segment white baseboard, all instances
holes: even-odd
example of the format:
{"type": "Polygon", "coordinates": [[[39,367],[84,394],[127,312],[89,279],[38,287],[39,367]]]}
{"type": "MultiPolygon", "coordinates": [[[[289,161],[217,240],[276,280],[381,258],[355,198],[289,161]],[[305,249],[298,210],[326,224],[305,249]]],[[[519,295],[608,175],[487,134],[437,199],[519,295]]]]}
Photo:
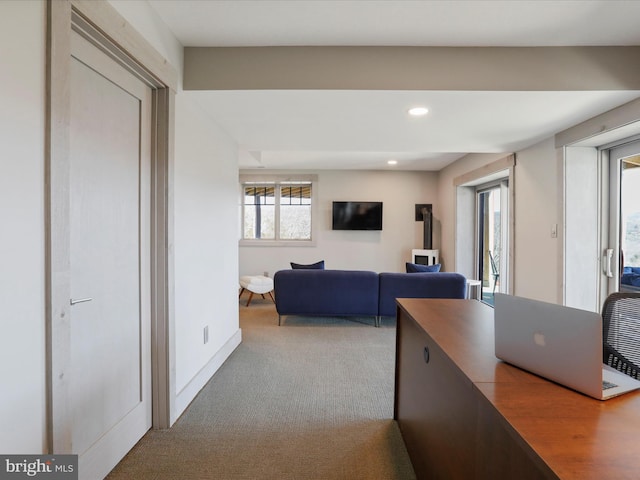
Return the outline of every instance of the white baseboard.
{"type": "Polygon", "coordinates": [[[241,343],[242,335],[240,327],[229,339],[223,346],[211,359],[187,384],[181,391],[177,393],[175,401],[175,408],[171,420],[172,425],[186,409],[200,391],[222,365],[229,356],[238,346],[241,343]]]}

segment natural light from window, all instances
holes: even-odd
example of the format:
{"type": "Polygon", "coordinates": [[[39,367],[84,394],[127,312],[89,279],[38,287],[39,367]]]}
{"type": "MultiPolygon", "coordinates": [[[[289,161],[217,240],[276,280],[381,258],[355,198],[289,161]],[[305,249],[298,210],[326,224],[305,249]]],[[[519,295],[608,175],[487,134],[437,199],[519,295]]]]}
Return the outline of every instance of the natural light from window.
{"type": "Polygon", "coordinates": [[[270,184],[243,184],[243,240],[272,241],[276,240],[291,241],[310,241],[312,237],[312,182],[283,181],[270,184]]]}
{"type": "Polygon", "coordinates": [[[640,157],[633,157],[634,161],[623,161],[622,179],[621,186],[621,218],[622,224],[621,247],[624,254],[624,266],[636,267],[640,267],[640,157]]]}

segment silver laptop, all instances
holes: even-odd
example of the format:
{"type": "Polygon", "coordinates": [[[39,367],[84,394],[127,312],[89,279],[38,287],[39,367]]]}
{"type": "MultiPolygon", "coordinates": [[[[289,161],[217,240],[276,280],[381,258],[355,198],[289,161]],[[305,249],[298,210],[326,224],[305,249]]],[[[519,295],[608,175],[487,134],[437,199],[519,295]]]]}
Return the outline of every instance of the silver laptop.
{"type": "Polygon", "coordinates": [[[599,314],[587,311],[510,295],[495,293],[495,355],[504,361],[597,399],[604,400],[640,388],[640,382],[602,363],[602,318],[599,314]]]}

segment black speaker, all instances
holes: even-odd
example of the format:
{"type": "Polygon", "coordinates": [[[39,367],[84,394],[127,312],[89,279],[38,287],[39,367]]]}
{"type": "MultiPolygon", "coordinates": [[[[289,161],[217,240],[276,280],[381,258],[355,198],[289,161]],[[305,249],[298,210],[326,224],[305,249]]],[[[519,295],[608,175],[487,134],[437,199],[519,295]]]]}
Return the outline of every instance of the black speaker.
{"type": "Polygon", "coordinates": [[[433,225],[432,208],[432,204],[415,204],[415,221],[423,221],[423,249],[428,250],[432,250],[432,237],[433,225]]]}
{"type": "Polygon", "coordinates": [[[428,250],[432,250],[432,230],[433,222],[432,213],[433,212],[429,211],[424,214],[423,225],[423,249],[428,250]]]}

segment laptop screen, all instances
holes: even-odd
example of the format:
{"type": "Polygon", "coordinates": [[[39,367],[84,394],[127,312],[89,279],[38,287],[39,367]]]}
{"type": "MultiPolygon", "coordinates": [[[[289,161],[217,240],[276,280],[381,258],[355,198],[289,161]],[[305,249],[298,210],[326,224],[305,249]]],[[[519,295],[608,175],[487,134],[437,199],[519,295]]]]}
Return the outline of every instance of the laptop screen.
{"type": "Polygon", "coordinates": [[[597,313],[510,295],[495,293],[495,353],[497,357],[511,364],[581,392],[602,391],[602,318],[597,313]]]}

